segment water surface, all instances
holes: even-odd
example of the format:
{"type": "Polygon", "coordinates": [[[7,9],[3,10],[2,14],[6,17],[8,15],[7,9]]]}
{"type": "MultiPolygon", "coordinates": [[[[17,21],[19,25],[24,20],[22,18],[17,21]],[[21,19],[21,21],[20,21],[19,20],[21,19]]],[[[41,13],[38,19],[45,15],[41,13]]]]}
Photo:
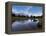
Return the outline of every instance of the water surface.
{"type": "Polygon", "coordinates": [[[33,30],[36,29],[37,29],[37,22],[32,22],[34,21],[30,19],[24,20],[26,19],[22,20],[16,20],[16,21],[12,23],[12,30],[13,32],[17,31],[28,30],[32,30],[33,28],[33,30]]]}

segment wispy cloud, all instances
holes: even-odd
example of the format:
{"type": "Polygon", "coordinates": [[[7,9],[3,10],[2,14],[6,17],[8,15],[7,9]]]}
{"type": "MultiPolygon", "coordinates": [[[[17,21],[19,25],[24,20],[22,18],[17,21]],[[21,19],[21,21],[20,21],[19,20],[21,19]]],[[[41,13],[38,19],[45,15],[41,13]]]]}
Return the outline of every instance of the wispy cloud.
{"type": "Polygon", "coordinates": [[[12,13],[17,14],[22,14],[30,16],[32,15],[35,16],[42,16],[42,8],[40,7],[36,7],[36,8],[32,6],[13,6],[12,9],[12,13]]]}

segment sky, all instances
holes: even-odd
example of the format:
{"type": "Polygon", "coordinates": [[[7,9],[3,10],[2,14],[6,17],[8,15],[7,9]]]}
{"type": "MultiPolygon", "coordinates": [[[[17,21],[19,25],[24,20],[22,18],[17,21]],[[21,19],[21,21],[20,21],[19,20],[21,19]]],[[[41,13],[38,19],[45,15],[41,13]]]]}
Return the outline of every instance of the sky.
{"type": "Polygon", "coordinates": [[[38,6],[24,6],[12,5],[12,13],[17,14],[23,15],[27,16],[25,15],[32,16],[30,15],[35,16],[42,16],[42,7],[38,6]]]}

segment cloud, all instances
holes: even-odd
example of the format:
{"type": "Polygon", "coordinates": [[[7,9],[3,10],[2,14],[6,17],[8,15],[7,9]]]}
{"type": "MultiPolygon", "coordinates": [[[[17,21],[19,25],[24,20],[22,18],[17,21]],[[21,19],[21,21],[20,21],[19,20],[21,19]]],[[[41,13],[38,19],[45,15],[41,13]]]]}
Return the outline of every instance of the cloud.
{"type": "MultiPolygon", "coordinates": [[[[12,8],[12,13],[16,14],[25,15],[26,16],[27,14],[30,18],[31,14],[33,16],[42,16],[42,10],[37,12],[38,13],[34,13],[30,11],[29,13],[30,8],[32,8],[32,6],[15,6],[18,7],[25,7],[27,8],[23,10],[19,10],[19,11],[15,8],[16,9],[12,8]]],[[[34,10],[34,12],[35,12],[35,11],[34,10]]]]}

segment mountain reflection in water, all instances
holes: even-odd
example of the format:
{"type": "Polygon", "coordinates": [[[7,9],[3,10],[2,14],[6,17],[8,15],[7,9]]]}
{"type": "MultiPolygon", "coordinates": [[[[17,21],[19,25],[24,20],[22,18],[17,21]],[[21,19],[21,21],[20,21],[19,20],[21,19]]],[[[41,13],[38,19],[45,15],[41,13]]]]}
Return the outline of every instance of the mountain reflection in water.
{"type": "Polygon", "coordinates": [[[33,20],[29,19],[27,20],[16,20],[16,21],[12,23],[12,30],[13,32],[18,31],[20,31],[28,29],[29,30],[33,29],[37,29],[37,22],[33,22],[33,20]]]}

